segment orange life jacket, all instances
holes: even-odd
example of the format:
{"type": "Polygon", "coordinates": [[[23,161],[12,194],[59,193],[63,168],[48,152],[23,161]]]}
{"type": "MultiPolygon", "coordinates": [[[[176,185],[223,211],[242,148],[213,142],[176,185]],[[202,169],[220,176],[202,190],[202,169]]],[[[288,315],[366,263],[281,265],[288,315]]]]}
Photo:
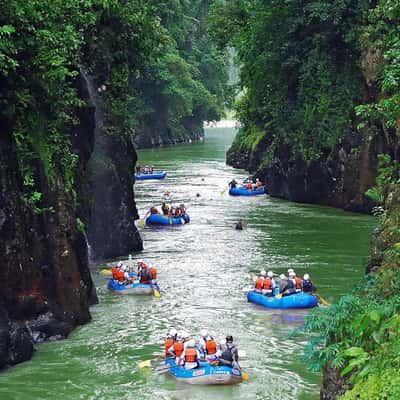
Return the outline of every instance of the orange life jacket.
{"type": "Polygon", "coordinates": [[[182,342],[176,342],[173,344],[174,350],[176,357],[180,357],[182,355],[184,348],[184,343],[182,342]]]}
{"type": "Polygon", "coordinates": [[[216,353],[217,351],[217,344],[215,340],[214,339],[210,339],[205,341],[206,351],[207,354],[211,354],[211,355],[216,353]]]}
{"type": "Polygon", "coordinates": [[[269,278],[265,278],[263,284],[263,289],[266,290],[272,290],[272,280],[269,278]]]}
{"type": "Polygon", "coordinates": [[[264,278],[258,277],[255,283],[255,289],[257,289],[261,290],[263,286],[263,279],[264,278]]]}
{"type": "Polygon", "coordinates": [[[301,278],[300,278],[296,276],[295,279],[295,288],[297,289],[301,289],[302,287],[302,282],[301,278]]]}
{"type": "Polygon", "coordinates": [[[153,280],[155,280],[157,277],[157,270],[154,268],[150,268],[150,272],[153,280]]]}
{"type": "Polygon", "coordinates": [[[262,182],[260,179],[257,183],[257,187],[259,188],[262,187],[262,182]]]}
{"type": "Polygon", "coordinates": [[[185,362],[196,362],[197,360],[197,350],[194,348],[187,348],[185,351],[185,362]]]}
{"type": "Polygon", "coordinates": [[[165,352],[166,356],[170,355],[169,351],[167,351],[171,348],[170,347],[174,345],[174,341],[173,338],[167,338],[165,342],[165,352]]]}
{"type": "Polygon", "coordinates": [[[118,270],[117,274],[117,278],[119,282],[124,282],[125,280],[125,274],[122,270],[118,270]]]}
{"type": "Polygon", "coordinates": [[[116,267],[112,267],[112,269],[111,270],[113,279],[117,280],[118,279],[118,275],[119,269],[116,267]]]}
{"type": "Polygon", "coordinates": [[[253,186],[251,182],[248,182],[247,185],[247,189],[252,190],[253,188],[253,186]]]}

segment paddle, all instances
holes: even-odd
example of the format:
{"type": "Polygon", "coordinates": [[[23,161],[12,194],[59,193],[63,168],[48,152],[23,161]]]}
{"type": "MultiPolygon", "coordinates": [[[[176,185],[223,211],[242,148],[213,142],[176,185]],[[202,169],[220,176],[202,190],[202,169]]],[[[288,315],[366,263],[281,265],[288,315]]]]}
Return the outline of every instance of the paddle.
{"type": "Polygon", "coordinates": [[[162,362],[162,366],[164,366],[165,360],[164,362],[165,358],[163,355],[159,355],[158,357],[151,359],[145,360],[139,363],[139,365],[138,365],[140,369],[147,368],[153,367],[152,366],[154,361],[155,362],[163,360],[162,362]]]}
{"type": "Polygon", "coordinates": [[[221,196],[225,194],[227,190],[227,188],[225,188],[220,194],[221,196]]]}
{"type": "Polygon", "coordinates": [[[241,369],[242,379],[244,381],[249,381],[250,378],[248,373],[242,370],[241,369]]]}
{"type": "Polygon", "coordinates": [[[160,292],[156,286],[157,285],[152,285],[153,291],[153,293],[154,297],[159,298],[160,298],[160,292]]]}
{"type": "Polygon", "coordinates": [[[101,274],[106,275],[112,275],[112,274],[111,270],[107,269],[102,269],[100,272],[101,274]]]}
{"type": "Polygon", "coordinates": [[[161,374],[169,371],[171,366],[168,364],[167,364],[156,368],[156,372],[157,374],[161,374]]]}
{"type": "Polygon", "coordinates": [[[313,293],[321,302],[324,306],[328,306],[331,304],[319,294],[317,293],[313,293]]]}
{"type": "Polygon", "coordinates": [[[142,229],[143,228],[145,224],[145,220],[144,219],[140,219],[136,221],[138,221],[138,227],[139,225],[142,229]]]}
{"type": "Polygon", "coordinates": [[[146,368],[150,368],[152,365],[152,360],[148,359],[150,360],[146,360],[139,363],[139,368],[141,369],[146,368]]]}

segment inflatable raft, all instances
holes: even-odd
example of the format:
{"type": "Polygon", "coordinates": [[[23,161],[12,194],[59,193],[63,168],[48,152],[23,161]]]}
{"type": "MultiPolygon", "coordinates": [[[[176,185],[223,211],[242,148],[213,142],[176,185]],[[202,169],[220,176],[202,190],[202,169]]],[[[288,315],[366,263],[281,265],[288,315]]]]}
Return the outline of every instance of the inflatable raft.
{"type": "Polygon", "coordinates": [[[108,288],[115,293],[120,294],[126,294],[145,295],[149,295],[153,294],[153,285],[151,284],[143,284],[135,282],[131,284],[124,284],[120,285],[119,282],[113,279],[110,279],[108,283],[108,288]]]}
{"type": "Polygon", "coordinates": [[[168,172],[162,171],[158,172],[150,173],[135,174],[135,179],[138,180],[142,180],[159,179],[163,179],[166,177],[167,173],[168,172]]]}
{"type": "Polygon", "coordinates": [[[265,194],[265,188],[263,187],[259,188],[255,190],[250,190],[245,187],[235,187],[237,188],[232,188],[229,190],[229,194],[233,196],[253,196],[265,194]]]}
{"type": "Polygon", "coordinates": [[[213,366],[208,362],[200,362],[200,367],[190,370],[186,370],[184,367],[175,365],[175,359],[169,359],[165,362],[170,365],[169,374],[178,380],[186,383],[200,385],[230,385],[242,382],[242,375],[241,370],[227,366],[213,366]]]}
{"type": "Polygon", "coordinates": [[[248,301],[268,308],[279,309],[311,308],[318,306],[318,301],[317,297],[311,294],[305,293],[298,293],[283,297],[279,298],[275,296],[271,297],[265,296],[252,290],[248,292],[247,297],[248,301]]]}
{"type": "Polygon", "coordinates": [[[146,225],[162,225],[166,226],[173,225],[181,225],[186,224],[190,222],[190,218],[188,214],[183,215],[185,216],[179,217],[169,217],[159,214],[152,214],[147,217],[145,221],[146,225]]]}

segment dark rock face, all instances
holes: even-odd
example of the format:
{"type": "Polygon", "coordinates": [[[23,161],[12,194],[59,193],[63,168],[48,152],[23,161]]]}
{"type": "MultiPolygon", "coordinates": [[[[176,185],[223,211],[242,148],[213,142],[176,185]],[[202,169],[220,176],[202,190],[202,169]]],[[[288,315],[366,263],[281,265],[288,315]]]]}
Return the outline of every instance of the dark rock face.
{"type": "Polygon", "coordinates": [[[91,255],[94,259],[114,257],[143,249],[142,242],[134,221],[139,218],[134,200],[133,187],[134,168],[137,158],[136,152],[130,134],[123,132],[118,135],[109,135],[103,128],[106,123],[106,114],[102,108],[102,102],[101,97],[95,89],[93,80],[83,72],[83,77],[88,91],[82,95],[93,110],[94,118],[92,150],[90,154],[90,158],[86,168],[80,168],[82,176],[79,191],[80,214],[87,227],[88,240],[92,251],[91,255]]]}
{"type": "Polygon", "coordinates": [[[283,198],[297,202],[321,204],[358,212],[367,212],[372,208],[373,204],[364,194],[366,190],[374,184],[378,165],[377,155],[383,152],[390,152],[390,148],[387,143],[384,136],[376,135],[368,142],[364,139],[364,136],[353,131],[349,131],[331,154],[324,155],[319,159],[308,164],[300,158],[290,159],[291,150],[286,146],[280,146],[275,153],[271,162],[266,166],[262,166],[261,160],[268,143],[262,143],[253,153],[242,149],[238,152],[230,151],[227,158],[228,164],[238,167],[247,169],[261,178],[266,185],[267,192],[272,196],[283,198]]]}
{"type": "Polygon", "coordinates": [[[194,123],[194,121],[186,121],[182,131],[180,135],[170,132],[166,127],[165,121],[161,121],[157,115],[151,120],[149,119],[139,131],[135,134],[134,143],[136,148],[147,148],[160,147],[185,143],[201,140],[204,136],[204,131],[202,126],[202,122],[194,123]]]}
{"type": "Polygon", "coordinates": [[[323,381],[322,388],[320,394],[320,400],[336,400],[342,395],[352,386],[348,384],[348,379],[341,377],[341,370],[332,368],[329,363],[325,369],[324,368],[323,381]]]}
{"type": "MultiPolygon", "coordinates": [[[[12,122],[2,118],[0,124],[3,129],[0,139],[0,252],[2,259],[0,270],[0,368],[27,360],[33,355],[33,343],[45,340],[54,340],[67,337],[73,328],[90,320],[89,306],[97,302],[96,292],[89,272],[88,263],[87,244],[84,235],[78,228],[76,220],[77,216],[72,193],[65,192],[61,179],[51,191],[47,179],[40,163],[34,166],[36,175],[39,179],[38,188],[42,193],[43,205],[47,210],[36,214],[26,203],[12,131],[12,122]]],[[[85,143],[90,135],[90,127],[93,116],[88,109],[77,130],[71,133],[72,143],[85,143]]],[[[87,161],[90,150],[90,145],[81,148],[80,161],[83,168],[87,161]]]]}

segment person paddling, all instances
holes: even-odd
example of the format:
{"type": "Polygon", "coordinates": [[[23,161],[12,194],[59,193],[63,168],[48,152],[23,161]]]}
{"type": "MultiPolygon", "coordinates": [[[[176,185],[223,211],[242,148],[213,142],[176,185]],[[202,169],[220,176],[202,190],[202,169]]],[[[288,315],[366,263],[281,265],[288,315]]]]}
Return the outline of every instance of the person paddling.
{"type": "Polygon", "coordinates": [[[233,342],[233,338],[231,335],[227,335],[225,344],[221,344],[220,348],[217,353],[218,361],[220,365],[226,365],[232,367],[237,366],[238,360],[239,359],[238,354],[238,350],[234,343],[233,342]]]}
{"type": "Polygon", "coordinates": [[[194,339],[188,341],[186,346],[183,352],[181,357],[183,361],[183,367],[188,370],[194,369],[199,367],[199,362],[200,356],[199,352],[196,348],[196,344],[194,339]]]}
{"type": "Polygon", "coordinates": [[[209,335],[207,331],[208,330],[203,329],[200,334],[200,342],[199,340],[200,347],[206,359],[215,359],[215,358],[217,351],[217,344],[213,336],[209,335]]]}
{"type": "Polygon", "coordinates": [[[170,352],[170,349],[174,344],[177,340],[177,331],[175,328],[171,328],[168,333],[167,332],[166,339],[164,344],[165,356],[168,357],[172,357],[175,355],[170,352]]]}
{"type": "Polygon", "coordinates": [[[306,293],[312,293],[316,292],[317,289],[313,283],[310,278],[310,275],[306,273],[304,276],[301,284],[303,292],[306,293]]]}

